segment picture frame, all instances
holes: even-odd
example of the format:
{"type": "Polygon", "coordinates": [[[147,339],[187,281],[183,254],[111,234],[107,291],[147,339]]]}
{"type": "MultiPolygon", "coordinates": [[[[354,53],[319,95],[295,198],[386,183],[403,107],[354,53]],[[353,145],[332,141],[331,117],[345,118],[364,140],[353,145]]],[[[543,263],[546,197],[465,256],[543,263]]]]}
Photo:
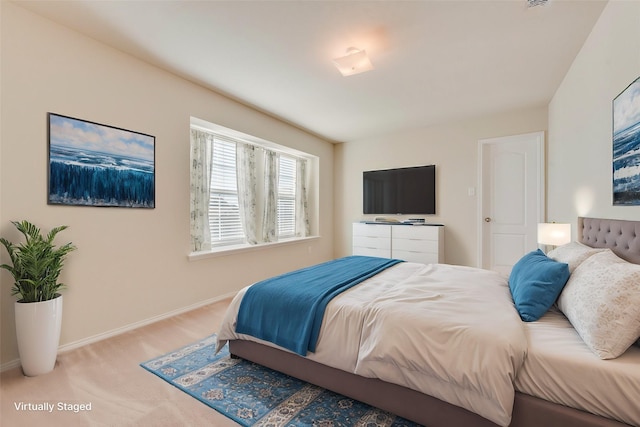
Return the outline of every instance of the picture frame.
{"type": "Polygon", "coordinates": [[[48,117],[48,205],[74,205],[100,207],[155,208],[155,136],[49,112],[48,117]]]}
{"type": "Polygon", "coordinates": [[[621,92],[613,101],[613,123],[612,140],[613,144],[612,157],[612,184],[613,205],[624,206],[640,205],[640,77],[638,77],[621,92]]]}

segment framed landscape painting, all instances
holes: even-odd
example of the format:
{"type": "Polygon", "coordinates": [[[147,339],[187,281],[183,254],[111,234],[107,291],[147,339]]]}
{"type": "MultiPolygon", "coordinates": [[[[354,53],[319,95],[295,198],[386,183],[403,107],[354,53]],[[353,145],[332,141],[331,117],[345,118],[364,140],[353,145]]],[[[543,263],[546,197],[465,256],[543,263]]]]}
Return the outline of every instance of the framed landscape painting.
{"type": "Polygon", "coordinates": [[[614,99],[613,104],[613,205],[640,205],[640,76],[634,81],[627,88],[614,99]]]}
{"type": "Polygon", "coordinates": [[[48,203],[52,204],[108,207],[155,208],[155,137],[145,134],[64,116],[50,112],[48,116],[49,153],[48,203]]]}

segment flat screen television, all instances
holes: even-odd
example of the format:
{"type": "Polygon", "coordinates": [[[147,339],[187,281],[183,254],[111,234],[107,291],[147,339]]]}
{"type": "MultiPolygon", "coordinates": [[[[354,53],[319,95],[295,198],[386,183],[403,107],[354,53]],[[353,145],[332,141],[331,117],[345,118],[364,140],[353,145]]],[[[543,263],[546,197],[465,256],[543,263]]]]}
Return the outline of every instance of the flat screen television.
{"type": "Polygon", "coordinates": [[[364,214],[436,214],[436,184],[435,165],[391,169],[368,171],[363,171],[363,208],[364,214]]]}

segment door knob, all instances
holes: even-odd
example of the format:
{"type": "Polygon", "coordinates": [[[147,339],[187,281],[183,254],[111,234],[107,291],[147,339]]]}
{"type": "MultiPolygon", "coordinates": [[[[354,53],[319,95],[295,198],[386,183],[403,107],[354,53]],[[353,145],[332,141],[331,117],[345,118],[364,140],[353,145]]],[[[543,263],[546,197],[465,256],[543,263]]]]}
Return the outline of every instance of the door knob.
{"type": "Polygon", "coordinates": [[[491,218],[490,217],[486,217],[485,216],[484,221],[488,223],[491,222],[491,218]]]}

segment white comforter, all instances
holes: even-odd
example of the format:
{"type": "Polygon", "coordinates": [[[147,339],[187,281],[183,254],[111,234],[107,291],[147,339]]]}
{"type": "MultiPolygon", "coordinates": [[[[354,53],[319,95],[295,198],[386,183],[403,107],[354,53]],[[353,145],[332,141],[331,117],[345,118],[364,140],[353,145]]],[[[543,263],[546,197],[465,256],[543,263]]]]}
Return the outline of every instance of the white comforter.
{"type": "MultiPolygon", "coordinates": [[[[402,263],[393,267],[338,296],[328,305],[323,322],[316,353],[308,353],[308,358],[339,369],[405,386],[467,409],[503,426],[510,424],[514,395],[513,381],[525,358],[527,342],[522,323],[513,305],[506,279],[494,272],[466,267],[437,264],[402,263]]],[[[219,348],[229,339],[246,339],[272,345],[248,336],[234,333],[237,312],[244,289],[233,300],[218,334],[219,348]]]]}

